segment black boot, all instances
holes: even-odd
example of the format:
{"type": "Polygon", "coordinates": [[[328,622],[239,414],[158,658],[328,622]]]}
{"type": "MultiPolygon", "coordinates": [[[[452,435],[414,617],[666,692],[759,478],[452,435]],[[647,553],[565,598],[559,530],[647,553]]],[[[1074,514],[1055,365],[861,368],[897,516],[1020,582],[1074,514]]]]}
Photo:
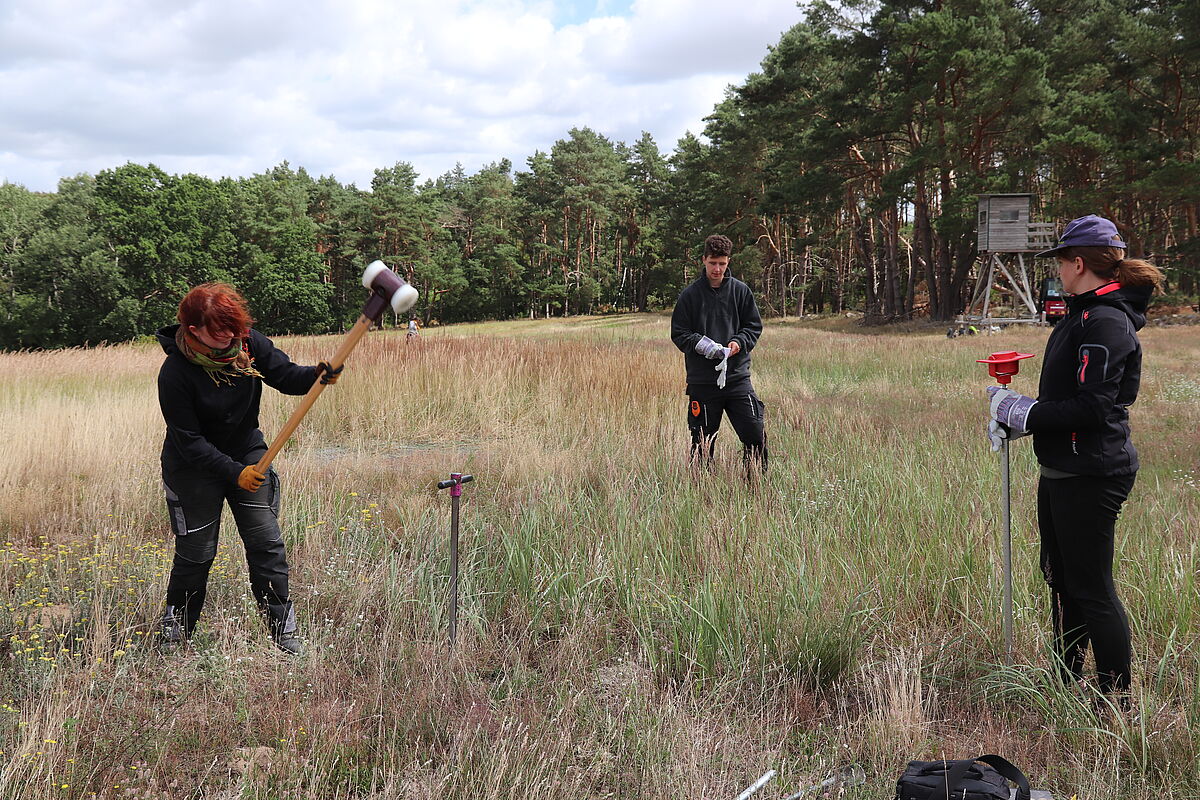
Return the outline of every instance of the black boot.
{"type": "Polygon", "coordinates": [[[166,605],[160,623],[159,649],[165,654],[175,654],[184,647],[190,635],[190,628],[185,623],[183,610],[180,606],[166,605]]]}
{"type": "Polygon", "coordinates": [[[288,601],[280,604],[265,602],[263,606],[272,638],[278,648],[289,655],[298,656],[303,654],[304,646],[298,635],[294,608],[292,602],[288,601]]]}

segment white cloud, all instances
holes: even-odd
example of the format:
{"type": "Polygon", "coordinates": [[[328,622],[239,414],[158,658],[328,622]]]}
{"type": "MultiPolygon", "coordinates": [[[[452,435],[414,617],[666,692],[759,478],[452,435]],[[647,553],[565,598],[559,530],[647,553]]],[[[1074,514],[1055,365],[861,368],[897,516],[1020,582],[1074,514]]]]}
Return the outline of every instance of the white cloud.
{"type": "Polygon", "coordinates": [[[687,128],[697,132],[728,84],[740,82],[801,13],[790,0],[634,0],[452,0],[397,3],[392,0],[124,0],[118,4],[80,0],[12,0],[0,7],[0,179],[52,191],[58,178],[134,162],[153,162],[170,172],[194,172],[215,177],[262,172],[283,161],[367,187],[375,168],[409,160],[425,178],[437,177],[460,161],[470,171],[504,157],[520,167],[535,150],[547,150],[573,126],[589,126],[612,139],[631,142],[647,129],[667,151],[687,128]]]}

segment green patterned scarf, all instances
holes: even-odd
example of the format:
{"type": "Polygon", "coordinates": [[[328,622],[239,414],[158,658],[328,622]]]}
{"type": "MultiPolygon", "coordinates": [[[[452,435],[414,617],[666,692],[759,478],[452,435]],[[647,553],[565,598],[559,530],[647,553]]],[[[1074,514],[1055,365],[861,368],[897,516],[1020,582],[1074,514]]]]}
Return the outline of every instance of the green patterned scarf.
{"type": "Polygon", "coordinates": [[[177,346],[182,354],[191,362],[203,368],[216,385],[226,383],[233,385],[233,379],[241,376],[263,378],[261,374],[255,367],[253,358],[249,351],[248,338],[235,338],[226,350],[215,350],[208,347],[186,331],[185,327],[181,323],[175,337],[177,346]]]}

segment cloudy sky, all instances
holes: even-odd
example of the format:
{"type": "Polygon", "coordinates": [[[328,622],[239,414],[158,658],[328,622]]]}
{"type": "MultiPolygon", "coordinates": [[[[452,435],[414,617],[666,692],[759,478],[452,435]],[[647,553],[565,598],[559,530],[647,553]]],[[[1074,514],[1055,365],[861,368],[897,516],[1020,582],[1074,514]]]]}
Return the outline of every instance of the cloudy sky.
{"type": "Polygon", "coordinates": [[[801,13],[793,0],[0,0],[0,180],[52,192],[61,177],[132,163],[155,163],[170,173],[242,176],[264,171],[283,161],[368,188],[374,169],[407,160],[426,178],[435,178],[461,162],[469,173],[505,156],[522,169],[528,156],[564,137],[571,127],[588,126],[615,140],[633,142],[645,129],[667,153],[687,129],[697,133],[727,85],[740,83],[801,13]]]}

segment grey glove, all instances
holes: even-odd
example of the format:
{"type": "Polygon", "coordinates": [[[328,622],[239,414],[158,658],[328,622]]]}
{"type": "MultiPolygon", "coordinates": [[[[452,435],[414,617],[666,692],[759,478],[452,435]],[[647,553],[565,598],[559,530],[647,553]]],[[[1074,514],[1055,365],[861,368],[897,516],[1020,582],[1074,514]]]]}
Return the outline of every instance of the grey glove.
{"type": "Polygon", "coordinates": [[[716,360],[727,357],[727,348],[717,343],[704,335],[694,346],[695,351],[707,358],[716,360]]]}
{"type": "Polygon", "coordinates": [[[992,452],[998,452],[1002,447],[1004,440],[1008,438],[1008,432],[1003,425],[993,419],[988,422],[987,433],[991,446],[992,452]]]}
{"type": "Polygon", "coordinates": [[[998,452],[1001,448],[1004,440],[1010,440],[1022,437],[1029,434],[1026,432],[1015,433],[1004,424],[994,419],[989,421],[988,429],[988,437],[991,443],[991,448],[993,452],[998,452]]]}
{"type": "Polygon", "coordinates": [[[1037,400],[998,386],[993,386],[986,388],[990,398],[990,412],[993,419],[1007,427],[1010,439],[1027,433],[1027,420],[1030,410],[1037,404],[1037,400]]]}
{"type": "Polygon", "coordinates": [[[721,348],[723,355],[718,365],[714,369],[718,372],[717,381],[717,385],[719,389],[723,389],[726,384],[727,372],[728,364],[729,348],[721,348]]]}

